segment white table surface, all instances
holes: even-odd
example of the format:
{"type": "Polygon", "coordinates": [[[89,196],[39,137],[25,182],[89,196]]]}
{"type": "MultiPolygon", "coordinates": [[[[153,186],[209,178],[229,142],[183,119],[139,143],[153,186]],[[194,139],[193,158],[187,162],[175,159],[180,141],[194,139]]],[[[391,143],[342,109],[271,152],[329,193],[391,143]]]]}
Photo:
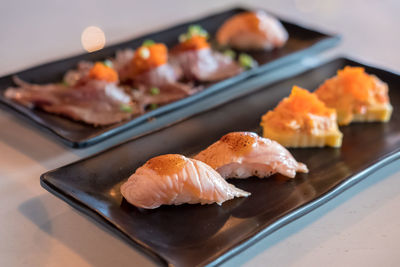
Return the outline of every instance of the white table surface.
{"type": "MultiPolygon", "coordinates": [[[[0,109],[0,266],[154,266],[147,258],[124,242],[43,189],[39,184],[39,176],[44,172],[90,155],[129,138],[129,132],[87,149],[79,150],[69,149],[25,121],[8,112],[4,107],[0,109]]],[[[270,235],[225,263],[226,266],[400,266],[400,161],[398,160],[376,172],[344,193],[308,214],[270,235]]],[[[53,1],[49,0],[33,1],[19,1],[3,0],[0,4],[0,76],[45,62],[81,53],[80,33],[89,25],[97,25],[105,31],[107,44],[116,43],[144,33],[235,5],[236,1],[119,1],[91,0],[53,1]]],[[[343,53],[364,61],[400,72],[400,1],[392,0],[377,1],[369,0],[337,1],[299,0],[271,1],[247,1],[246,6],[263,7],[290,20],[328,31],[341,33],[343,37],[342,44],[323,55],[328,58],[343,53]]]]}

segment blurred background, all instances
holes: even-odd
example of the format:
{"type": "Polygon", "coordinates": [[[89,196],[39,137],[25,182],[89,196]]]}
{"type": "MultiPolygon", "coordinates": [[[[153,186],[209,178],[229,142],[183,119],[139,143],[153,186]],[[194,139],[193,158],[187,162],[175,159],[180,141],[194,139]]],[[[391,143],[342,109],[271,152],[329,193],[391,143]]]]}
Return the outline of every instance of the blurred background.
{"type": "Polygon", "coordinates": [[[1,53],[0,70],[0,75],[14,72],[41,63],[81,53],[85,51],[81,43],[82,32],[89,26],[98,26],[105,34],[105,45],[117,43],[145,33],[159,29],[237,5],[252,7],[260,7],[270,11],[285,19],[326,31],[341,34],[343,39],[338,47],[329,51],[330,54],[343,53],[355,58],[400,70],[400,53],[397,53],[400,41],[399,27],[400,23],[400,1],[394,0],[349,0],[265,0],[237,1],[223,0],[215,1],[211,0],[193,1],[178,0],[160,1],[151,0],[147,1],[137,1],[77,0],[67,1],[55,0],[23,1],[16,1],[2,1],[0,5],[0,49],[1,53]]]}

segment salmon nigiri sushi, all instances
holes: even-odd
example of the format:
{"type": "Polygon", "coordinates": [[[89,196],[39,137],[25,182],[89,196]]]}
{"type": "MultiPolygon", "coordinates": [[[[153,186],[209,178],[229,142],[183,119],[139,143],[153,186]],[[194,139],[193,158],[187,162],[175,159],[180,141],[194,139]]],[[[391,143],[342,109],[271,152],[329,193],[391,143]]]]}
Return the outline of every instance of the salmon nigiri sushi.
{"type": "Polygon", "coordinates": [[[297,162],[287,149],[286,149],[278,143],[269,139],[260,137],[256,134],[251,132],[233,132],[225,135],[218,141],[199,153],[194,158],[203,162],[209,165],[217,171],[225,178],[245,178],[255,176],[261,178],[269,176],[276,173],[278,173],[294,179],[296,172],[308,173],[308,169],[305,164],[297,162]]]}
{"type": "Polygon", "coordinates": [[[179,40],[179,44],[172,48],[171,53],[171,63],[181,69],[186,79],[191,81],[210,82],[216,82],[236,75],[243,71],[239,64],[232,59],[231,57],[212,49],[211,45],[208,41],[208,33],[199,25],[190,25],[187,33],[180,35],[179,40]]]}
{"type": "Polygon", "coordinates": [[[246,197],[251,194],[244,191],[226,182],[219,173],[203,162],[194,159],[190,159],[178,154],[168,154],[155,157],[146,162],[143,166],[137,169],[121,187],[121,193],[128,202],[138,207],[148,209],[153,209],[163,205],[179,205],[185,203],[194,204],[198,203],[203,204],[208,204],[215,203],[220,204],[235,197],[246,197]]]}
{"type": "Polygon", "coordinates": [[[270,50],[281,47],[288,41],[288,34],[286,30],[279,20],[263,11],[259,10],[254,12],[242,12],[228,19],[219,29],[216,35],[216,38],[219,44],[225,46],[229,46],[236,49],[243,50],[270,50]]]}

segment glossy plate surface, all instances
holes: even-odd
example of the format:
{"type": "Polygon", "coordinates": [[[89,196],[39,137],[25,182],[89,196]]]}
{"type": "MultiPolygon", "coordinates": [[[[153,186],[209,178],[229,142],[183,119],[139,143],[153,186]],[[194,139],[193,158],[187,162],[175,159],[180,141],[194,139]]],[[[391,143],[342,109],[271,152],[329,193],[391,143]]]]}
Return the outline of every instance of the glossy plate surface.
{"type": "Polygon", "coordinates": [[[0,102],[28,118],[28,121],[33,122],[42,129],[46,129],[54,134],[69,146],[78,147],[89,146],[134,126],[145,123],[150,118],[162,116],[168,116],[168,112],[191,103],[222,90],[228,86],[252,76],[275,68],[293,61],[298,60],[310,54],[315,54],[336,44],[339,38],[299,26],[285,21],[281,20],[289,34],[289,40],[283,48],[267,52],[250,53],[259,62],[259,67],[242,73],[236,76],[214,84],[208,84],[205,90],[194,95],[162,107],[130,120],[102,128],[97,128],[38,110],[31,110],[4,98],[3,94],[5,89],[13,85],[12,76],[16,75],[26,81],[34,83],[40,83],[59,82],[65,72],[74,67],[80,60],[87,60],[91,61],[102,60],[113,55],[118,50],[128,48],[135,48],[141,45],[145,39],[152,39],[158,42],[164,42],[170,47],[176,44],[179,34],[185,32],[189,24],[199,24],[209,31],[212,37],[223,22],[230,17],[246,10],[241,8],[235,8],[223,12],[166,29],[122,43],[108,47],[97,52],[77,56],[36,67],[17,73],[0,78],[0,102]]]}
{"type": "MultiPolygon", "coordinates": [[[[259,88],[254,92],[167,128],[118,146],[94,156],[44,174],[40,177],[42,185],[48,190],[91,217],[109,227],[129,242],[141,248],[159,262],[176,266],[192,266],[210,264],[217,264],[238,253],[259,239],[320,205],[362,179],[369,173],[399,157],[400,137],[400,77],[390,72],[367,66],[365,71],[376,75],[389,84],[391,101],[394,107],[394,112],[390,123],[360,123],[340,128],[344,135],[343,146],[339,148],[292,149],[291,151],[298,161],[306,163],[310,170],[309,174],[298,174],[294,180],[278,175],[265,179],[252,178],[241,180],[228,180],[238,187],[252,193],[251,197],[235,199],[221,205],[194,205],[166,206],[153,210],[139,210],[123,200],[119,190],[120,186],[136,169],[153,156],[169,153],[180,153],[190,157],[220,138],[223,134],[233,131],[255,131],[260,133],[259,123],[261,115],[276,105],[281,99],[289,94],[291,86],[295,84],[313,90],[327,78],[333,76],[338,69],[348,65],[358,66],[362,64],[344,58],[340,58],[280,82],[259,88]]],[[[248,90],[248,86],[243,86],[243,90],[248,90]]]]}

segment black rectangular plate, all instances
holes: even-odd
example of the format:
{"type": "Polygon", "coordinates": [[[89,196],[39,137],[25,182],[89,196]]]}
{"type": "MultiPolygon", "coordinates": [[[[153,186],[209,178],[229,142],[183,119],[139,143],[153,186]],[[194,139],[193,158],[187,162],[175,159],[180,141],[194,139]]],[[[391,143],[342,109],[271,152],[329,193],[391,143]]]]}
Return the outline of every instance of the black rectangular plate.
{"type": "Polygon", "coordinates": [[[191,266],[209,264],[217,264],[238,253],[259,239],[317,207],[364,178],[365,176],[400,156],[400,100],[400,75],[369,66],[344,58],[339,58],[293,77],[270,85],[258,88],[254,92],[174,125],[151,134],[128,142],[91,157],[41,175],[42,186],[68,203],[107,226],[133,244],[137,245],[162,263],[178,266],[191,266]],[[236,186],[252,193],[251,197],[236,199],[227,202],[222,205],[196,205],[164,206],[154,210],[142,211],[128,204],[122,198],[119,188],[129,175],[150,158],[157,155],[169,153],[178,153],[190,156],[205,148],[226,133],[233,131],[255,131],[261,134],[259,126],[260,117],[267,111],[273,108],[281,99],[289,94],[292,85],[297,85],[313,90],[324,81],[346,65],[364,66],[367,72],[376,75],[389,84],[391,101],[395,110],[389,123],[360,123],[340,128],[344,135],[342,148],[326,148],[290,149],[296,159],[307,164],[310,174],[298,174],[295,179],[287,179],[279,175],[264,179],[251,178],[242,180],[229,179],[236,186]]]}
{"type": "Polygon", "coordinates": [[[166,29],[122,43],[114,45],[93,53],[81,55],[36,67],[0,78],[0,102],[28,118],[28,120],[56,135],[66,144],[73,147],[85,147],[104,140],[127,129],[146,122],[150,118],[162,116],[168,116],[168,113],[228,87],[228,86],[262,72],[268,71],[280,66],[302,58],[310,54],[315,54],[338,43],[340,37],[325,34],[281,20],[289,34],[289,40],[283,48],[268,52],[251,53],[253,57],[259,62],[260,66],[251,70],[242,73],[236,76],[208,86],[205,90],[194,95],[164,106],[128,121],[101,128],[97,128],[38,110],[31,110],[5,98],[3,93],[5,89],[13,85],[12,76],[17,75],[24,80],[33,83],[40,83],[57,82],[61,80],[64,73],[75,66],[79,61],[84,60],[94,61],[101,60],[114,55],[117,50],[128,48],[136,48],[146,39],[152,39],[159,42],[164,42],[170,47],[176,44],[177,37],[187,29],[189,24],[201,24],[213,37],[219,26],[228,18],[247,9],[235,8],[223,12],[166,29]]]}

